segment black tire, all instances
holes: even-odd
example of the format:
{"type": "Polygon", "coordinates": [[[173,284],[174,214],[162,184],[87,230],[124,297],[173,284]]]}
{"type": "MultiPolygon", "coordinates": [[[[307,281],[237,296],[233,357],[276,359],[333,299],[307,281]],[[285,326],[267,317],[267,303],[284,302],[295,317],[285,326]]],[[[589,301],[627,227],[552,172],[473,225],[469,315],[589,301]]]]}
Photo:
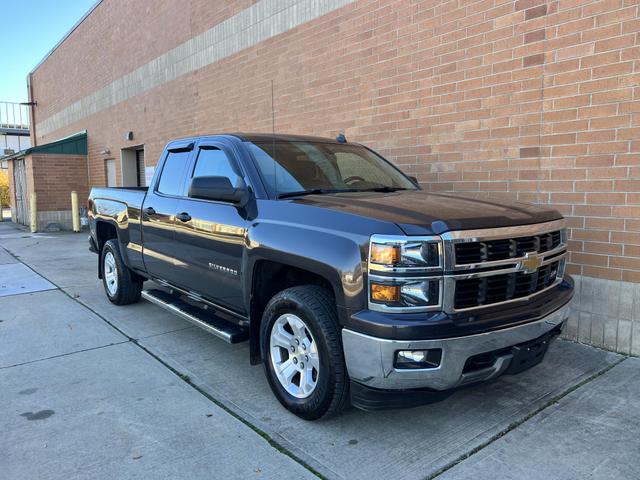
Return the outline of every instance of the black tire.
{"type": "Polygon", "coordinates": [[[125,305],[135,303],[139,301],[143,284],[143,279],[138,275],[130,270],[123,262],[118,242],[115,238],[106,242],[102,248],[100,260],[101,261],[103,286],[106,294],[109,300],[116,305],[125,305]],[[113,293],[108,286],[107,274],[105,266],[105,257],[106,259],[109,253],[114,260],[117,280],[117,285],[113,293]]]}
{"type": "Polygon", "coordinates": [[[260,333],[261,353],[267,379],[272,390],[282,405],[296,415],[306,420],[314,420],[335,415],[345,407],[349,398],[349,381],[345,364],[334,299],[326,289],[313,285],[290,287],[275,295],[266,306],[262,319],[260,333]],[[272,329],[278,318],[285,313],[293,313],[303,321],[316,342],[320,367],[316,377],[316,385],[308,398],[298,398],[288,392],[279,381],[272,364],[269,343],[272,329]]]}

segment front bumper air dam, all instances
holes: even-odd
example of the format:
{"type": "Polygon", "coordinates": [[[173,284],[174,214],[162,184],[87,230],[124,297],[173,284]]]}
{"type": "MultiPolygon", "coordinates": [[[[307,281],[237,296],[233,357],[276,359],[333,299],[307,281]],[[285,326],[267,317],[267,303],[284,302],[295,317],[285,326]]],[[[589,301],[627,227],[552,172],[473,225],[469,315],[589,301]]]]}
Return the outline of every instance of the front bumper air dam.
{"type": "Polygon", "coordinates": [[[436,393],[454,389],[469,384],[491,379],[508,370],[513,358],[513,353],[499,354],[491,366],[478,370],[463,372],[466,363],[469,358],[480,354],[497,351],[546,337],[550,340],[559,332],[568,316],[569,306],[565,305],[559,309],[539,320],[526,324],[485,333],[454,338],[410,341],[402,340],[390,340],[373,337],[346,329],[342,329],[342,337],[348,373],[357,391],[360,387],[382,390],[406,390],[417,389],[426,390],[436,393]],[[441,363],[437,368],[415,369],[398,369],[394,367],[394,358],[397,350],[425,350],[428,349],[442,349],[441,363]]]}

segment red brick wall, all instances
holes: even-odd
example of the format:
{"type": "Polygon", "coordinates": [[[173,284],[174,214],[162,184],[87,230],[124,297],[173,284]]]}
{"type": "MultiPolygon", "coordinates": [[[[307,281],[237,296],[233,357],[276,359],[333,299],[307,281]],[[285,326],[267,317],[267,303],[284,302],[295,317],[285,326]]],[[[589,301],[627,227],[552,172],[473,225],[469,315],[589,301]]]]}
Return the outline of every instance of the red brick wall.
{"type": "Polygon", "coordinates": [[[210,0],[135,2],[124,0],[107,0],[100,3],[94,10],[73,32],[61,48],[56,49],[52,54],[35,72],[33,86],[33,99],[40,99],[34,113],[35,123],[47,117],[140,66],[172,48],[253,4],[257,0],[210,0]]]}
{"type": "MultiPolygon", "coordinates": [[[[39,144],[86,128],[89,132],[90,184],[105,184],[103,149],[116,154],[120,148],[144,143],[148,165],[155,162],[165,142],[177,136],[227,131],[271,131],[270,80],[275,81],[277,131],[331,136],[344,131],[349,139],[371,144],[430,189],[552,205],[567,216],[571,229],[570,272],[640,283],[640,16],[637,0],[471,1],[361,0],[246,50],[36,140],[39,144]],[[122,140],[129,129],[135,133],[133,142],[122,140]]],[[[106,0],[33,75],[37,122],[254,2],[236,0],[220,11],[203,1],[179,2],[175,0],[156,1],[153,9],[121,0],[106,0]]]]}

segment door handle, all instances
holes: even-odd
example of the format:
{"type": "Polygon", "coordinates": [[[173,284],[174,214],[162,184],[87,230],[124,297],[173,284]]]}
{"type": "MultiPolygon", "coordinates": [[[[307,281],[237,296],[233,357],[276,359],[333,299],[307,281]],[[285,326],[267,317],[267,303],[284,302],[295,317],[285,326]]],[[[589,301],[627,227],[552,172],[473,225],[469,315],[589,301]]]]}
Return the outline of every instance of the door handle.
{"type": "Polygon", "coordinates": [[[182,212],[182,213],[176,215],[176,218],[181,221],[183,222],[187,222],[191,220],[191,216],[187,213],[186,212],[182,212]]]}
{"type": "Polygon", "coordinates": [[[144,213],[149,216],[152,216],[156,214],[156,213],[155,209],[151,207],[148,207],[144,209],[144,213]]]}

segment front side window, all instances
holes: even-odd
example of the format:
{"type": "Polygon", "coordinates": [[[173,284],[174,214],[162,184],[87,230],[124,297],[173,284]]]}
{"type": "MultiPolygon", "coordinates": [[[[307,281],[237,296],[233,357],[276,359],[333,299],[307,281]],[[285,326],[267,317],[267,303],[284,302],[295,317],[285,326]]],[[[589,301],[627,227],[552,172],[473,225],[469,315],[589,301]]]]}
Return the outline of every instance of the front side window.
{"type": "Polygon", "coordinates": [[[167,195],[180,196],[184,195],[184,183],[187,165],[189,159],[190,151],[180,151],[178,152],[169,152],[166,159],[162,170],[157,189],[158,192],[167,195]]]}
{"type": "Polygon", "coordinates": [[[232,185],[238,186],[240,179],[239,175],[235,171],[230,160],[223,150],[216,148],[200,148],[192,177],[211,176],[215,176],[226,177],[230,179],[232,185]]]}
{"type": "Polygon", "coordinates": [[[407,177],[381,157],[367,149],[357,145],[296,141],[278,141],[273,143],[267,142],[248,142],[249,149],[253,155],[257,167],[270,193],[280,195],[297,192],[313,190],[336,191],[362,191],[416,189],[415,185],[407,177]]]}

